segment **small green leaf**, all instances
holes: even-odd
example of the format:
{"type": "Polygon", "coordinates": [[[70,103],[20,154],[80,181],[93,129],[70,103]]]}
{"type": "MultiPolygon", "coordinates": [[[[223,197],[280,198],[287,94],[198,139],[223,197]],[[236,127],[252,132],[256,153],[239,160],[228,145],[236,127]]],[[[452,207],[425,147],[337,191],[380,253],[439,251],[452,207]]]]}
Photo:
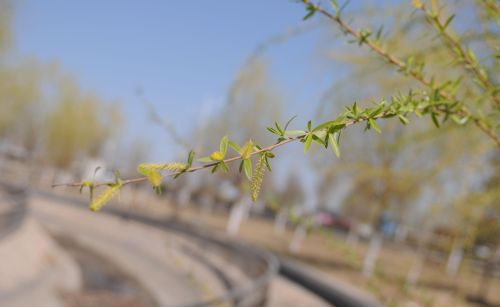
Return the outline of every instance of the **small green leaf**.
{"type": "Polygon", "coordinates": [[[370,118],[369,121],[371,129],[372,127],[376,132],[381,133],[381,129],[380,128],[374,119],[370,118]]]}
{"type": "Polygon", "coordinates": [[[277,130],[279,133],[279,135],[284,135],[284,131],[281,127],[278,122],[275,122],[275,127],[276,125],[277,130]]]}
{"type": "Polygon", "coordinates": [[[224,157],[227,151],[228,143],[228,138],[229,137],[225,136],[221,139],[220,144],[220,152],[221,152],[224,157]]]}
{"type": "Polygon", "coordinates": [[[438,129],[440,126],[437,115],[436,113],[431,113],[431,117],[434,124],[438,129]]]}
{"type": "Polygon", "coordinates": [[[409,123],[409,121],[404,115],[400,114],[398,114],[398,117],[401,122],[401,123],[405,125],[409,123]]]}
{"type": "Polygon", "coordinates": [[[294,116],[287,121],[284,127],[285,132],[286,131],[289,125],[297,116],[296,114],[295,116],[294,116]]]}
{"type": "Polygon", "coordinates": [[[195,156],[195,152],[192,150],[191,150],[188,155],[187,164],[186,168],[190,168],[191,167],[195,156]]]}
{"type": "Polygon", "coordinates": [[[303,19],[304,20],[306,20],[310,18],[315,14],[317,9],[316,8],[313,4],[309,3],[306,8],[306,9],[308,12],[309,13],[305,15],[303,19]]]}
{"type": "Polygon", "coordinates": [[[307,124],[308,131],[312,131],[312,123],[310,119],[307,124]]]}
{"type": "Polygon", "coordinates": [[[340,156],[340,152],[337,140],[338,136],[338,133],[333,133],[328,135],[329,144],[331,145],[332,150],[339,159],[340,156]]]}
{"type": "Polygon", "coordinates": [[[271,172],[272,172],[272,168],[270,163],[268,159],[268,158],[267,154],[264,158],[265,164],[267,169],[271,172]]]}
{"type": "Polygon", "coordinates": [[[243,168],[245,172],[246,177],[250,180],[251,180],[252,176],[252,164],[250,159],[246,159],[242,161],[243,165],[243,168]]]}
{"type": "Polygon", "coordinates": [[[271,127],[270,127],[265,128],[270,132],[274,134],[279,136],[281,135],[278,131],[271,127]]]}
{"type": "Polygon", "coordinates": [[[248,159],[251,155],[254,145],[252,140],[250,140],[242,147],[241,151],[241,155],[242,159],[248,159]]]}
{"type": "Polygon", "coordinates": [[[308,133],[306,137],[305,136],[304,149],[305,154],[309,149],[311,145],[313,139],[313,135],[312,133],[308,133]]]}
{"type": "Polygon", "coordinates": [[[305,131],[299,130],[290,130],[286,131],[286,134],[293,135],[301,135],[306,133],[305,131]]]}
{"type": "Polygon", "coordinates": [[[206,163],[213,162],[213,160],[209,157],[201,157],[203,158],[199,158],[198,161],[201,162],[206,163]]]}
{"type": "Polygon", "coordinates": [[[229,143],[228,143],[231,148],[235,151],[240,154],[241,150],[241,148],[238,144],[233,141],[229,141],[229,143]]]}
{"type": "Polygon", "coordinates": [[[454,14],[450,16],[446,21],[443,26],[443,30],[445,30],[453,20],[455,18],[455,14],[454,14]]]}
{"type": "Polygon", "coordinates": [[[220,168],[222,168],[225,172],[229,172],[229,168],[227,164],[223,161],[222,161],[218,164],[220,164],[220,168]]]}
{"type": "Polygon", "coordinates": [[[467,52],[470,58],[473,63],[476,63],[477,61],[475,54],[472,50],[473,49],[467,48],[467,52]]]}

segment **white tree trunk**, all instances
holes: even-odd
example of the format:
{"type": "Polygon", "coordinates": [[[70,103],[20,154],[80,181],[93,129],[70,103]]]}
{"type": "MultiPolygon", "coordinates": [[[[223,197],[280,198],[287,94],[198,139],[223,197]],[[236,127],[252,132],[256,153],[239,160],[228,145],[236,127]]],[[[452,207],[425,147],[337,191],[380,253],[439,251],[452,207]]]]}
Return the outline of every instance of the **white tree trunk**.
{"type": "Polygon", "coordinates": [[[306,231],[304,226],[300,225],[298,226],[297,226],[294,232],[291,242],[289,246],[289,251],[294,254],[298,253],[300,250],[303,241],[306,235],[306,231]]]}
{"type": "Polygon", "coordinates": [[[378,234],[374,234],[371,239],[370,241],[369,248],[364,260],[363,269],[363,274],[367,277],[371,277],[373,274],[375,267],[380,251],[382,243],[382,237],[378,234]]]}
{"type": "Polygon", "coordinates": [[[423,261],[424,257],[421,255],[417,253],[415,257],[411,267],[407,274],[406,279],[406,285],[409,286],[415,286],[417,283],[422,272],[423,268],[423,261]]]}
{"type": "Polygon", "coordinates": [[[448,275],[453,277],[457,275],[459,268],[463,258],[463,249],[461,244],[456,240],[455,241],[452,250],[449,255],[446,267],[446,271],[448,275]]]}
{"type": "Polygon", "coordinates": [[[275,216],[274,227],[274,232],[275,234],[280,236],[284,235],[286,229],[287,215],[286,211],[284,210],[280,210],[280,212],[275,216]]]}
{"type": "Polygon", "coordinates": [[[248,211],[250,203],[250,199],[245,196],[232,207],[231,210],[226,230],[229,236],[236,236],[239,231],[242,222],[248,215],[248,211]]]}

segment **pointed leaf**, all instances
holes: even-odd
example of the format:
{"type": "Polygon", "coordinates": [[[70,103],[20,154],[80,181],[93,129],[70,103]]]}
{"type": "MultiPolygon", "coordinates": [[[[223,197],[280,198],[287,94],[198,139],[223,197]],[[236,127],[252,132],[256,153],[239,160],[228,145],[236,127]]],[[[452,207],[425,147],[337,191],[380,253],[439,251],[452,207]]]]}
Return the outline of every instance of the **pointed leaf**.
{"type": "Polygon", "coordinates": [[[228,138],[229,137],[225,136],[221,139],[220,144],[220,152],[221,152],[224,157],[227,151],[228,143],[228,138]]]}
{"type": "Polygon", "coordinates": [[[338,136],[338,133],[332,133],[334,134],[329,134],[328,137],[329,143],[332,149],[332,150],[339,159],[340,155],[340,152],[337,140],[338,136]]]}
{"type": "Polygon", "coordinates": [[[305,139],[304,146],[304,152],[306,153],[309,149],[311,145],[313,138],[313,137],[312,133],[308,133],[305,139]]]}

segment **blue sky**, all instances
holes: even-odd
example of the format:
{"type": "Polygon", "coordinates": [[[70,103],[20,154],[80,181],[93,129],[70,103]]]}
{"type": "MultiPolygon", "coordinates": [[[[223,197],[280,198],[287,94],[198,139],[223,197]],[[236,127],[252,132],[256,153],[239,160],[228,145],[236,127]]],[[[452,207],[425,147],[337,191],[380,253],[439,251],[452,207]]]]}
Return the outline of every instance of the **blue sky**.
{"type": "MultiPolygon", "coordinates": [[[[190,126],[198,120],[202,109],[215,108],[223,105],[226,93],[238,71],[257,46],[271,37],[284,33],[291,28],[304,23],[302,19],[305,14],[304,5],[289,0],[215,1],[140,1],[96,0],[78,1],[50,0],[45,1],[23,0],[15,3],[14,33],[16,52],[22,56],[32,56],[42,61],[57,61],[65,72],[71,73],[85,90],[94,92],[104,99],[121,102],[126,119],[126,124],[123,133],[125,139],[130,140],[140,137],[153,147],[151,160],[162,161],[174,159],[179,150],[160,128],[156,127],[148,118],[148,114],[136,93],[139,88],[161,115],[165,115],[184,136],[189,136],[190,126]]],[[[265,54],[271,65],[271,74],[285,92],[287,107],[286,118],[299,113],[298,123],[303,125],[315,113],[317,102],[326,87],[341,74],[341,70],[327,71],[334,66],[325,67],[324,61],[313,61],[318,55],[318,44],[321,34],[319,30],[313,30],[270,48],[265,54]]],[[[314,184],[312,171],[301,172],[311,191],[314,184]]],[[[349,9],[355,9],[367,4],[378,5],[376,1],[352,2],[349,9]]],[[[293,151],[304,160],[300,165],[307,166],[307,160],[298,144],[293,151]]],[[[398,0],[384,2],[385,6],[398,0]]],[[[345,38],[338,42],[345,45],[345,38]]]]}
{"type": "MultiPolygon", "coordinates": [[[[84,89],[91,90],[107,100],[119,100],[123,105],[127,122],[126,135],[130,138],[142,136],[151,143],[155,135],[165,133],[148,122],[147,113],[137,97],[136,90],[140,87],[144,92],[144,96],[155,106],[159,113],[167,116],[180,131],[188,131],[190,124],[199,118],[200,109],[223,103],[228,87],[245,60],[258,45],[273,35],[280,34],[301,23],[304,12],[303,6],[288,0],[266,1],[150,1],[67,1],[59,0],[43,1],[25,0],[16,3],[14,26],[16,51],[22,55],[33,56],[43,61],[57,60],[64,70],[74,75],[84,89]]],[[[265,55],[271,59],[273,67],[273,77],[287,89],[294,88],[292,105],[302,99],[313,99],[308,82],[315,69],[307,67],[316,44],[317,34],[313,32],[300,36],[273,48],[265,55]]],[[[172,145],[167,143],[155,145],[154,157],[171,157],[172,145]]]]}

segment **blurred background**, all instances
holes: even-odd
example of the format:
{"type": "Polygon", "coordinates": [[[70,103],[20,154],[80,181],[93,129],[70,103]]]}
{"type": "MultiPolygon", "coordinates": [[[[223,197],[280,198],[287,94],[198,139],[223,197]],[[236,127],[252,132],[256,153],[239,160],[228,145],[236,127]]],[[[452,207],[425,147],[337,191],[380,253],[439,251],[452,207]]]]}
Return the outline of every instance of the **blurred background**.
{"type": "MultiPolygon", "coordinates": [[[[380,123],[383,133],[364,132],[362,127],[350,127],[342,136],[340,158],[314,145],[306,156],[299,143],[277,148],[272,171],[266,175],[258,202],[250,202],[247,182],[234,165],[229,173],[200,172],[164,181],[161,194],[156,196],[147,183],[126,186],[102,214],[86,210],[88,191],[79,196],[79,188],[51,188],[51,184],[113,179],[115,169],[125,178],[138,176],[136,166],[143,162],[183,161],[191,149],[202,157],[217,149],[222,135],[241,144],[251,139],[264,146],[275,141],[265,128],[296,116],[290,129],[303,129],[310,118],[315,124],[335,117],[356,100],[361,106],[418,86],[412,79],[400,74],[370,51],[351,43],[332,23],[319,17],[303,21],[304,5],[290,1],[201,1],[197,2],[109,1],[0,1],[0,306],[194,306],[198,304],[232,306],[377,306],[500,306],[500,151],[486,136],[470,125],[464,127],[445,122],[438,130],[428,118],[412,118],[408,127],[390,119],[380,123]]],[[[411,55],[427,59],[427,70],[445,80],[464,74],[460,68],[449,66],[450,51],[442,46],[409,1],[365,1],[349,3],[345,12],[356,28],[384,26],[381,33],[388,48],[403,59],[411,55]]],[[[468,46],[485,59],[500,45],[498,29],[475,1],[446,1],[447,8],[458,14],[452,24],[468,46]]],[[[463,81],[459,90],[464,99],[476,99],[473,81],[463,81]]],[[[493,80],[499,81],[498,61],[484,62],[494,73],[493,80]]]]}

